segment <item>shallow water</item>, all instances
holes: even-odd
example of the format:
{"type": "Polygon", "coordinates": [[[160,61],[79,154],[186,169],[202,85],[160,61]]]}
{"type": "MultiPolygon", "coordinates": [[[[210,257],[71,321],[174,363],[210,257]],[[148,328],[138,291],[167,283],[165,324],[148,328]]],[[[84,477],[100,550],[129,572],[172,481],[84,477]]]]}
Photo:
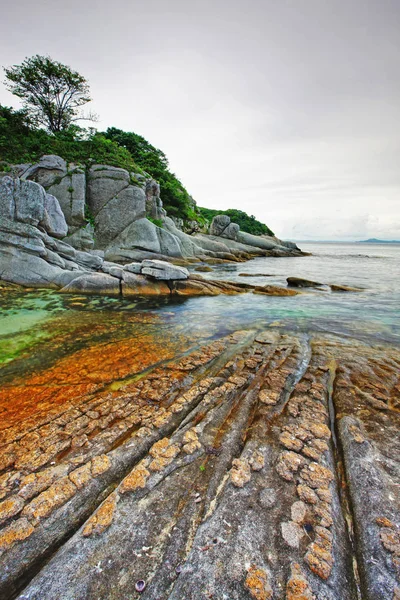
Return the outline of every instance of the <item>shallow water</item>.
{"type": "Polygon", "coordinates": [[[212,272],[200,274],[206,278],[232,280],[261,285],[269,284],[286,285],[286,276],[298,276],[328,284],[342,284],[365,288],[360,293],[333,293],[328,290],[310,289],[295,297],[276,297],[250,294],[182,299],[124,299],[100,297],[63,295],[48,290],[23,293],[12,291],[3,292],[0,301],[0,363],[6,364],[37,348],[36,356],[49,340],[59,340],[52,352],[57,355],[68,346],[90,345],[92,339],[103,342],[141,334],[152,325],[152,334],[160,339],[180,337],[182,351],[191,342],[205,340],[237,329],[273,327],[295,331],[320,331],[374,341],[400,344],[400,246],[369,244],[320,244],[302,243],[302,250],[312,252],[312,256],[295,258],[258,258],[245,263],[214,266],[212,272]],[[264,277],[241,277],[240,273],[258,274],[263,273],[264,277]]]}

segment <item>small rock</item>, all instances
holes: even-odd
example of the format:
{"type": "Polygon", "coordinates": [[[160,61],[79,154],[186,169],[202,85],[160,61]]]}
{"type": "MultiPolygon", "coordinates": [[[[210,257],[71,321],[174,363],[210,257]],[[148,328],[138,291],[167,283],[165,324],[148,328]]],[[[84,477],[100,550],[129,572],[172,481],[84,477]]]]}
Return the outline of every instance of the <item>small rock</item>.
{"type": "Polygon", "coordinates": [[[245,484],[249,482],[251,478],[251,471],[249,463],[246,459],[234,459],[232,463],[232,468],[230,472],[230,477],[232,484],[236,487],[242,488],[245,484]]]}

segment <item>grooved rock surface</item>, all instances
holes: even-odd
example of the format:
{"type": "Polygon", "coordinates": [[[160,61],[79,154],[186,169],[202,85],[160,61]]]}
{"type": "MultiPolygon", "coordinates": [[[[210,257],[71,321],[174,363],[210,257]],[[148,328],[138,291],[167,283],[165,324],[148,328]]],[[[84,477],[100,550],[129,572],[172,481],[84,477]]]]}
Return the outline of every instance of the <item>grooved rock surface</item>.
{"type": "Polygon", "coordinates": [[[0,403],[3,418],[0,423],[0,594],[3,599],[46,600],[155,598],[195,600],[209,598],[307,600],[322,598],[332,600],[392,600],[399,585],[400,526],[399,467],[400,352],[394,348],[368,345],[331,336],[307,336],[274,330],[242,331],[204,342],[194,336],[182,342],[176,332],[165,330],[161,346],[156,316],[137,315],[136,331],[128,321],[109,318],[86,329],[82,320],[70,321],[59,354],[47,354],[47,366],[20,359],[19,371],[3,369],[0,403]],[[103,332],[117,334],[108,344],[103,332]],[[142,592],[137,591],[139,581],[146,582],[142,592]]]}

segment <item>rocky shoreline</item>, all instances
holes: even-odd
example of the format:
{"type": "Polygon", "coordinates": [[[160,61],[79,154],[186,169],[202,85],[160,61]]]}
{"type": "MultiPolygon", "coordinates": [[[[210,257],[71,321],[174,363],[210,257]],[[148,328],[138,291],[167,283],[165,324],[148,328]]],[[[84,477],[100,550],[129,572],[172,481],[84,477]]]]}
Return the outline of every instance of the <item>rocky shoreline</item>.
{"type": "Polygon", "coordinates": [[[1,459],[0,544],[2,568],[0,582],[1,598],[41,599],[155,598],[186,599],[212,598],[309,600],[323,598],[334,600],[392,600],[398,598],[400,581],[399,426],[399,349],[369,345],[332,336],[288,334],[276,331],[240,331],[198,346],[193,339],[182,355],[175,346],[175,337],[165,337],[161,349],[155,322],[154,337],[141,333],[130,339],[112,340],[112,353],[103,341],[72,351],[39,369],[21,372],[17,364],[3,379],[0,401],[3,418],[0,428],[1,459]]]}
{"type": "Polygon", "coordinates": [[[180,229],[162,207],[158,185],[155,181],[124,170],[104,165],[93,165],[88,172],[75,165],[68,165],[58,156],[45,156],[35,165],[15,165],[0,174],[0,279],[29,287],[47,287],[65,292],[75,292],[114,295],[164,295],[172,293],[188,295],[203,295],[240,292],[240,286],[215,282],[203,282],[200,276],[190,276],[184,267],[198,263],[241,262],[256,256],[298,256],[303,254],[294,244],[266,236],[255,236],[242,232],[225,214],[215,217],[207,234],[199,232],[189,235],[180,229]]]}

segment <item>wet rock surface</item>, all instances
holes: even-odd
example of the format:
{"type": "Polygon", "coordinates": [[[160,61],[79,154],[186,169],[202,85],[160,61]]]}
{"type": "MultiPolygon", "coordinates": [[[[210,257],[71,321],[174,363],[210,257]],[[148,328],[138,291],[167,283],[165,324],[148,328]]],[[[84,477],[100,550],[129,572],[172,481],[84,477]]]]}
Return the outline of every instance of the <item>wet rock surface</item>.
{"type": "Polygon", "coordinates": [[[65,340],[63,354],[49,355],[46,367],[39,367],[33,358],[19,367],[0,370],[2,385],[0,393],[0,549],[1,555],[0,594],[1,598],[41,599],[208,599],[266,599],[393,600],[400,585],[400,524],[399,467],[400,351],[390,347],[368,345],[331,336],[308,336],[273,330],[241,331],[205,342],[168,335],[159,347],[156,317],[137,315],[138,331],[128,337],[119,323],[107,322],[108,331],[114,327],[119,337],[108,344],[101,323],[85,331],[81,322],[70,326],[71,342],[65,340]]]}

